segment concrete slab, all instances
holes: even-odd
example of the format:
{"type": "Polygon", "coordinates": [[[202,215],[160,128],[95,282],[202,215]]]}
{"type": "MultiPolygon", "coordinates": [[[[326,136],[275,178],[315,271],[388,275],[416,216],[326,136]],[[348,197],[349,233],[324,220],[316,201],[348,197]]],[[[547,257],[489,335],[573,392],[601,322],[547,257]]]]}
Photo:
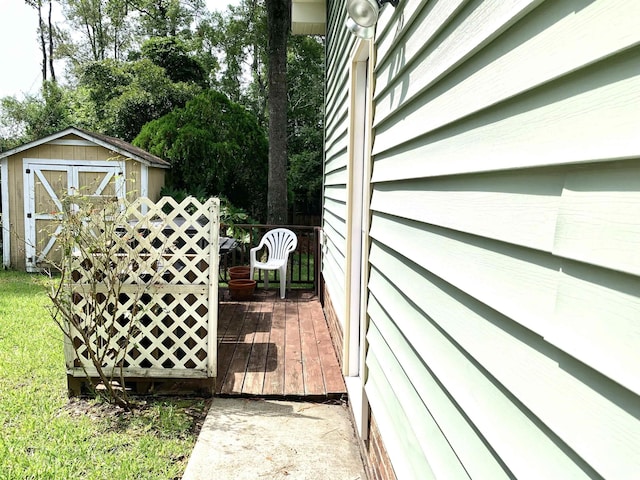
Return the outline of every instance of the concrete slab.
{"type": "Polygon", "coordinates": [[[347,406],[340,404],[319,404],[315,403],[231,398],[215,398],[206,418],[182,479],[189,480],[231,479],[236,480],[276,479],[298,480],[366,480],[366,476],[347,406]]]}

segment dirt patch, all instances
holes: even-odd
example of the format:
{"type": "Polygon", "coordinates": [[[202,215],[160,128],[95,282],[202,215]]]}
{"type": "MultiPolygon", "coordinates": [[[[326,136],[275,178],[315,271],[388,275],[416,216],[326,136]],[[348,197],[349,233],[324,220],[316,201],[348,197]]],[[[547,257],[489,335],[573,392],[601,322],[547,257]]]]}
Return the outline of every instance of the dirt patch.
{"type": "Polygon", "coordinates": [[[93,420],[106,420],[108,430],[127,430],[135,418],[151,424],[157,424],[160,429],[163,422],[156,422],[159,413],[157,409],[171,405],[175,412],[182,414],[189,420],[188,434],[197,437],[201,429],[212,401],[212,398],[196,397],[165,397],[149,399],[149,397],[132,399],[132,409],[128,411],[120,406],[99,400],[76,397],[72,397],[60,411],[59,415],[65,414],[74,417],[87,417],[93,420]]]}

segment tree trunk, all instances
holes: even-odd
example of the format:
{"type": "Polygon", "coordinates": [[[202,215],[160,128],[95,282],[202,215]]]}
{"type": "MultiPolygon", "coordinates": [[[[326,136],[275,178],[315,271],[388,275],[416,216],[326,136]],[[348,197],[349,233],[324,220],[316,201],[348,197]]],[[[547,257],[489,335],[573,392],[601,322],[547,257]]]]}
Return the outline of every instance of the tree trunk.
{"type": "Polygon", "coordinates": [[[54,35],[52,20],[52,0],[49,1],[48,26],[48,30],[49,52],[49,69],[52,82],[56,82],[56,79],[54,67],[54,43],[53,39],[54,35]]]}
{"type": "Polygon", "coordinates": [[[47,51],[45,37],[45,27],[44,22],[42,16],[42,2],[38,0],[37,7],[39,22],[40,46],[42,53],[42,79],[44,83],[47,79],[47,51]]]}
{"type": "Polygon", "coordinates": [[[268,215],[268,224],[285,224],[287,220],[287,135],[287,81],[286,77],[287,49],[290,21],[291,0],[266,0],[268,35],[268,53],[269,57],[268,80],[269,138],[269,158],[267,203],[268,215]]]}

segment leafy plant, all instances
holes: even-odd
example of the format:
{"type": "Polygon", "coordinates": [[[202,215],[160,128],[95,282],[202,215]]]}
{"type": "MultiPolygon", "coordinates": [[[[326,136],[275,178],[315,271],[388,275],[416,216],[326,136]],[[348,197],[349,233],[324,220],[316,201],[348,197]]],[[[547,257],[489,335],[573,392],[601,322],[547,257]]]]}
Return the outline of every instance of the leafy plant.
{"type": "MultiPolygon", "coordinates": [[[[131,247],[143,239],[131,238],[121,227],[127,223],[130,215],[122,200],[112,197],[70,195],[62,198],[63,210],[58,214],[59,220],[56,233],[60,261],[54,255],[50,258],[60,275],[53,276],[48,295],[51,301],[50,315],[66,337],[66,349],[74,354],[74,366],[83,369],[88,384],[96,395],[129,411],[131,404],[125,386],[123,370],[128,352],[134,349],[139,330],[139,322],[145,311],[143,297],[146,283],[150,283],[160,274],[161,269],[149,264],[149,258],[135,254],[131,247]],[[95,390],[93,380],[97,374],[102,389],[95,390]]],[[[162,250],[163,246],[153,246],[162,250]]]]}
{"type": "MultiPolygon", "coordinates": [[[[220,223],[221,235],[235,238],[240,244],[245,245],[249,244],[251,240],[251,232],[245,225],[257,224],[256,220],[250,217],[246,210],[236,206],[231,203],[227,197],[220,196],[220,223]]],[[[191,193],[184,189],[167,186],[163,186],[160,192],[162,196],[170,196],[179,203],[189,196],[193,196],[197,198],[199,202],[204,203],[208,197],[206,193],[201,189],[195,189],[195,193],[191,193]]]]}
{"type": "Polygon", "coordinates": [[[250,217],[244,209],[234,206],[229,200],[224,197],[221,198],[220,217],[220,223],[226,235],[234,238],[243,245],[248,245],[251,240],[251,231],[244,225],[249,224],[256,224],[257,222],[250,217]],[[239,224],[245,224],[242,226],[239,224]]]}

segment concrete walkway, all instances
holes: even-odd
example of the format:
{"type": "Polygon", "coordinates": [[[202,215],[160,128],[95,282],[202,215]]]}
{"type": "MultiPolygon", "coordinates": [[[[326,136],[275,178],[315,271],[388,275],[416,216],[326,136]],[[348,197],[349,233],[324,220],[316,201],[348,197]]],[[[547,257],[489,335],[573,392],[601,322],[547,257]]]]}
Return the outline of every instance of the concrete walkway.
{"type": "Polygon", "coordinates": [[[206,480],[220,479],[237,480],[276,479],[299,480],[367,480],[349,414],[345,405],[337,405],[239,398],[215,398],[209,411],[186,469],[183,480],[206,480]]]}

